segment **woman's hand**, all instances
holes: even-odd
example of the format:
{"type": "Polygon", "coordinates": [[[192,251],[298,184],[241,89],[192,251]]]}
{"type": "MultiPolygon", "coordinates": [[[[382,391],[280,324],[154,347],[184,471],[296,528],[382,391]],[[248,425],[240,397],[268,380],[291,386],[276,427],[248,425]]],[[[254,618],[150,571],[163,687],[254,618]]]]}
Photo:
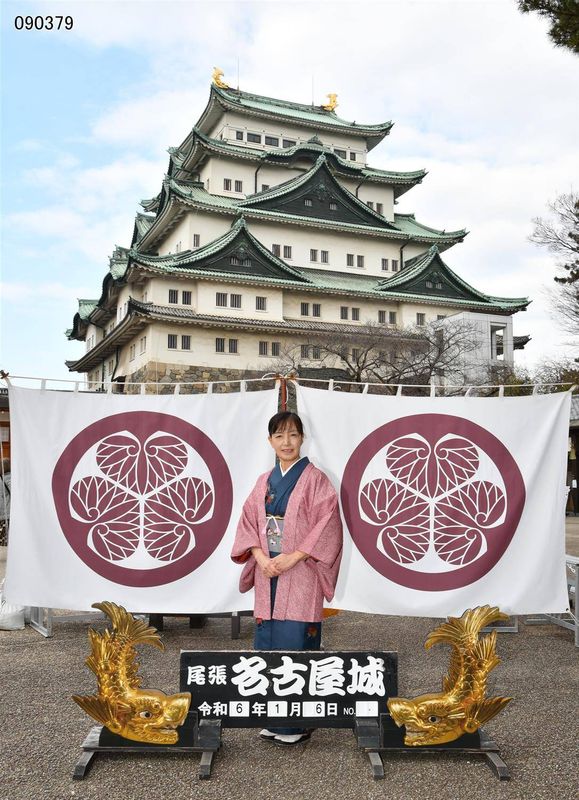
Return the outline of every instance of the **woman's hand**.
{"type": "Polygon", "coordinates": [[[298,550],[297,550],[290,554],[286,554],[282,553],[276,556],[271,562],[279,572],[276,574],[281,574],[290,570],[299,562],[308,558],[308,554],[298,550]]]}
{"type": "Polygon", "coordinates": [[[280,572],[279,568],[275,563],[276,559],[272,559],[267,556],[262,549],[258,547],[254,547],[251,552],[255,559],[259,568],[266,578],[273,578],[279,576],[280,572]]]}

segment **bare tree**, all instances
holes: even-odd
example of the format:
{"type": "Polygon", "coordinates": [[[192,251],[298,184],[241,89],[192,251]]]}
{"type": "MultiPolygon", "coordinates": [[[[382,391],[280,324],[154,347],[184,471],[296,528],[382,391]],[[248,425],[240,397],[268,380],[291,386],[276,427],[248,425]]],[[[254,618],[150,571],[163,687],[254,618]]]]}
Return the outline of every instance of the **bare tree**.
{"type": "Polygon", "coordinates": [[[371,321],[354,329],[350,326],[332,331],[312,333],[299,344],[291,344],[285,347],[277,358],[269,364],[268,370],[286,373],[293,370],[300,374],[314,370],[328,374],[333,370],[336,376],[355,383],[370,383],[428,385],[432,380],[462,385],[469,380],[469,356],[480,344],[472,325],[447,319],[427,326],[390,329],[371,321]]]}
{"type": "Polygon", "coordinates": [[[559,258],[556,267],[559,274],[553,277],[559,288],[549,292],[552,309],[561,328],[575,334],[579,329],[579,195],[571,192],[559,196],[549,207],[551,213],[549,218],[537,218],[533,220],[534,228],[529,241],[547,249],[559,258]]]}

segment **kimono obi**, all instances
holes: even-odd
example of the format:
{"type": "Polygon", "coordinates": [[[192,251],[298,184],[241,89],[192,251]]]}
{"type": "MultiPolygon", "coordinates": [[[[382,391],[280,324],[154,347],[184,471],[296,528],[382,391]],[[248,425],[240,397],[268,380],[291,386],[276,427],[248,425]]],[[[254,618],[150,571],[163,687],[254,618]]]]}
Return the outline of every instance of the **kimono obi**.
{"type": "Polygon", "coordinates": [[[266,535],[269,553],[277,555],[282,552],[282,545],[284,522],[284,517],[273,515],[267,515],[266,522],[266,535]]]}

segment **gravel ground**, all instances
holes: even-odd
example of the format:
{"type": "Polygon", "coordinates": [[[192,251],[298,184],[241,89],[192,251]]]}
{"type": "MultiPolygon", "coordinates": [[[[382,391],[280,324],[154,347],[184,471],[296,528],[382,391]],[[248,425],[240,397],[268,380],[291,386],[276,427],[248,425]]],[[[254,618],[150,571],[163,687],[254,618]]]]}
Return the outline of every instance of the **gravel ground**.
{"type": "MultiPolygon", "coordinates": [[[[222,751],[215,757],[211,780],[198,781],[199,754],[99,755],[84,781],[72,781],[72,772],[92,722],[71,699],[71,694],[92,694],[96,682],[83,663],[88,653],[88,622],[57,622],[52,639],[45,639],[31,629],[0,633],[0,744],[0,800],[99,800],[116,797],[125,800],[196,797],[211,800],[269,800],[279,793],[287,800],[304,797],[337,800],[360,797],[417,800],[463,799],[474,800],[575,800],[579,795],[578,745],[579,739],[579,650],[573,646],[572,633],[552,625],[520,626],[519,634],[498,634],[498,652],[504,662],[491,674],[490,693],[514,696],[514,701],[485,728],[498,745],[512,775],[510,782],[499,782],[481,756],[410,752],[385,758],[385,780],[373,780],[367,755],[357,749],[353,734],[347,730],[318,730],[308,743],[287,750],[259,740],[255,730],[224,730],[222,751]]],[[[425,652],[422,643],[439,620],[376,616],[347,612],[326,621],[324,635],[325,650],[356,649],[397,650],[399,657],[399,691],[404,697],[438,689],[447,667],[449,648],[444,646],[425,652]]],[[[178,691],[179,649],[251,649],[252,622],[243,618],[241,639],[232,642],[228,620],[211,618],[204,629],[191,631],[185,618],[167,618],[163,637],[167,649],[163,654],[154,648],[140,648],[145,686],[178,691]]],[[[568,519],[568,551],[577,554],[579,518],[568,519]]]]}
{"type": "MultiPolygon", "coordinates": [[[[87,622],[57,623],[53,638],[45,639],[31,629],[0,633],[1,712],[0,800],[63,800],[67,798],[142,800],[173,796],[207,798],[269,798],[282,791],[287,797],[348,798],[363,796],[429,800],[435,798],[571,800],[579,795],[577,761],[579,650],[574,647],[571,633],[551,625],[522,627],[518,634],[500,634],[498,648],[503,662],[492,674],[491,691],[514,696],[514,702],[486,726],[511,770],[511,782],[499,782],[481,756],[409,753],[388,757],[385,781],[374,781],[367,756],[357,749],[353,734],[347,730],[318,730],[307,744],[285,750],[257,739],[255,730],[224,730],[222,751],[215,758],[211,780],[198,781],[199,755],[100,755],[84,781],[70,779],[83,741],[93,722],[70,700],[71,693],[93,693],[95,682],[83,663],[88,653],[87,622]]],[[[448,647],[438,647],[428,653],[423,650],[423,641],[438,621],[344,613],[325,623],[324,644],[326,649],[375,649],[399,651],[399,689],[402,696],[437,690],[448,662],[448,647]]],[[[164,630],[165,654],[153,648],[141,648],[145,686],[177,691],[179,649],[251,649],[252,622],[247,618],[242,621],[242,638],[232,642],[228,620],[210,619],[204,629],[191,632],[185,618],[168,618],[164,630]]]]}

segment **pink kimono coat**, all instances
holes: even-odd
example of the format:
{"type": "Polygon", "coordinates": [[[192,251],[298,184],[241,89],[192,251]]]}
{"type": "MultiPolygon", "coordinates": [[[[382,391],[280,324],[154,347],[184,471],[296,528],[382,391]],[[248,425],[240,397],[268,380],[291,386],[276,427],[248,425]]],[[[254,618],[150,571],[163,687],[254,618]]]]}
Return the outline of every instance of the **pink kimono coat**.
{"type": "Polygon", "coordinates": [[[258,545],[267,554],[265,501],[267,481],[271,471],[261,475],[244,505],[238,526],[231,556],[233,561],[244,565],[238,589],[243,593],[255,588],[254,614],[256,618],[316,622],[322,619],[324,598],[329,601],[333,598],[342,552],[342,527],[336,492],[326,475],[310,463],[303,471],[290,497],[285,514],[282,544],[282,552],[289,554],[296,550],[304,551],[309,557],[278,577],[275,604],[272,614],[270,595],[270,579],[263,575],[250,551],[258,545]]]}

